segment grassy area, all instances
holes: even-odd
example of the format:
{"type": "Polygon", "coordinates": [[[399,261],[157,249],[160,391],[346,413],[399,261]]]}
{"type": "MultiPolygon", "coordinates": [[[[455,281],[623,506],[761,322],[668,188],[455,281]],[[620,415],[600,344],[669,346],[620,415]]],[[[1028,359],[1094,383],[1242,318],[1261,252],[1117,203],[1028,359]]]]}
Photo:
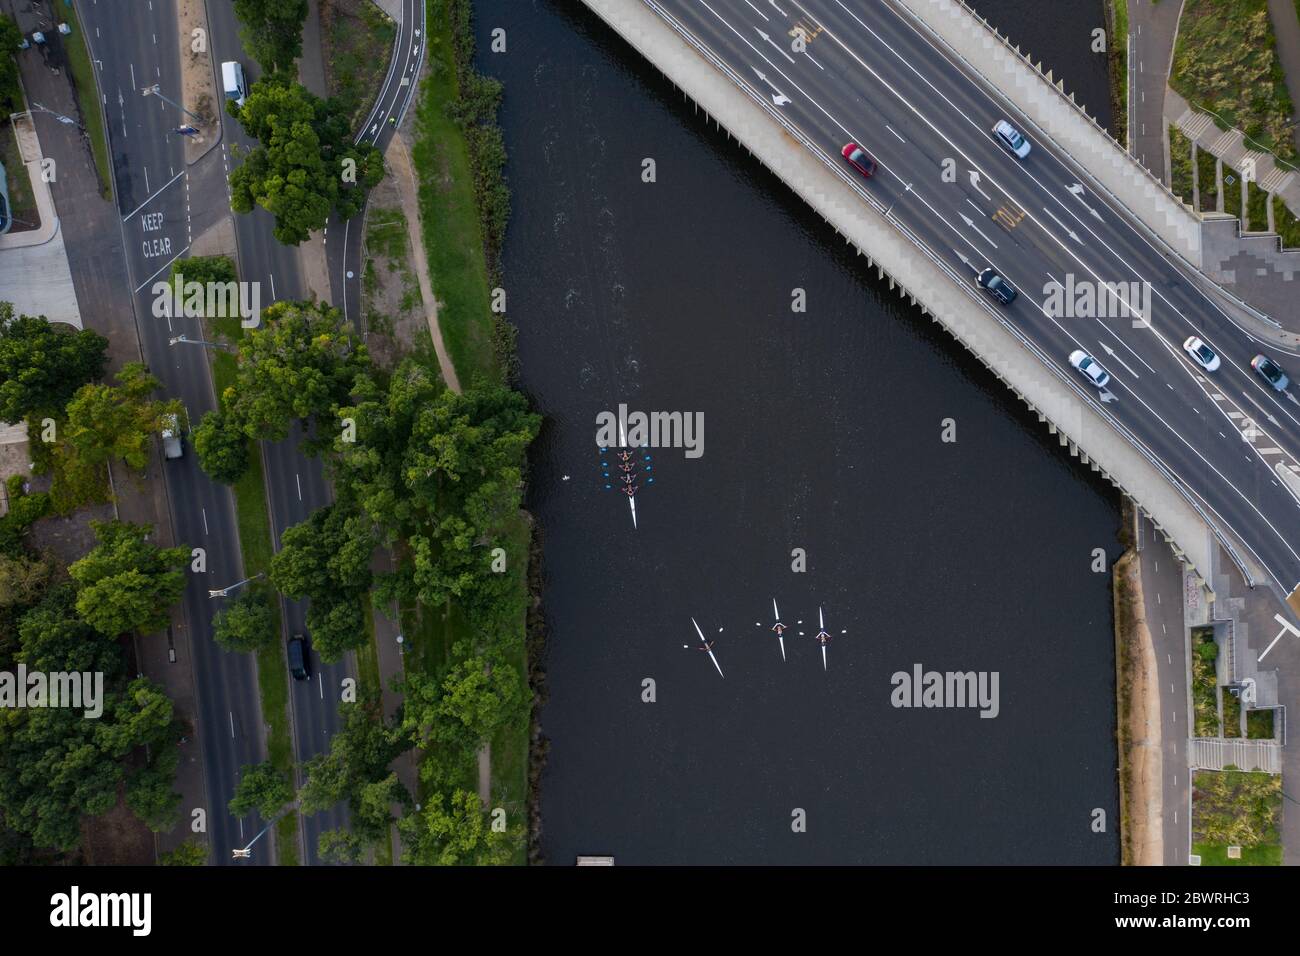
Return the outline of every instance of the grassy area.
{"type": "Polygon", "coordinates": [[[1192,810],[1192,833],[1193,851],[1201,855],[1203,865],[1280,865],[1282,856],[1279,831],[1283,798],[1281,777],[1260,772],[1245,772],[1231,766],[1221,771],[1195,771],[1193,777],[1192,810]],[[1241,860],[1228,860],[1226,850],[1227,846],[1241,846],[1241,860]]]}
{"type": "Polygon", "coordinates": [[[1250,230],[1256,232],[1268,232],[1268,217],[1267,212],[1268,194],[1252,181],[1248,186],[1247,210],[1250,230]]]}
{"type": "Polygon", "coordinates": [[[363,122],[385,77],[392,52],[396,26],[392,20],[369,0],[320,0],[320,14],[324,52],[327,92],[341,101],[354,128],[363,122]]]}
{"type": "Polygon", "coordinates": [[[1252,710],[1247,712],[1247,737],[1251,739],[1274,739],[1274,712],[1270,710],[1252,710]]]}
{"type": "Polygon", "coordinates": [[[1300,222],[1297,218],[1284,203],[1280,197],[1274,196],[1273,200],[1276,231],[1281,236],[1284,249],[1300,248],[1300,222]]]}
{"type": "Polygon", "coordinates": [[[1227,846],[1204,843],[1198,843],[1193,846],[1193,853],[1201,857],[1201,866],[1281,866],[1283,852],[1281,845],[1253,847],[1242,847],[1240,859],[1229,859],[1227,855],[1227,846]]]}
{"type": "Polygon", "coordinates": [[[37,219],[37,210],[34,192],[29,173],[21,158],[16,132],[6,118],[5,122],[0,125],[0,162],[5,168],[10,205],[9,215],[18,223],[35,223],[37,219]]]}
{"type": "Polygon", "coordinates": [[[1171,191],[1185,202],[1191,205],[1193,198],[1192,145],[1187,136],[1175,126],[1171,125],[1169,129],[1171,172],[1171,191]]]}
{"type": "Polygon", "coordinates": [[[1243,230],[1247,228],[1243,215],[1240,172],[1231,170],[1225,166],[1224,171],[1224,209],[1227,214],[1243,219],[1242,226],[1243,230]]]}
{"type": "Polygon", "coordinates": [[[1241,738],[1241,708],[1240,699],[1230,691],[1225,688],[1222,692],[1223,730],[1223,736],[1227,738],[1241,738]]]}
{"type": "Polygon", "coordinates": [[[72,29],[71,35],[62,38],[67,54],[82,120],[90,140],[102,196],[110,201],[112,197],[111,180],[112,175],[106,136],[95,74],[74,8],[69,4],[60,4],[60,16],[72,29]]]}
{"type": "Polygon", "coordinates": [[[1207,150],[1196,149],[1197,177],[1200,201],[1200,212],[1216,212],[1218,196],[1217,173],[1218,162],[1215,156],[1207,150]]]}
{"type": "Polygon", "coordinates": [[[428,72],[417,108],[413,159],[419,179],[419,198],[422,233],[435,295],[440,304],[439,321],[444,341],[461,381],[467,384],[478,374],[497,377],[497,363],[494,355],[487,266],[467,144],[461,128],[448,116],[448,107],[457,101],[458,85],[454,59],[450,12],[443,1],[427,0],[427,50],[428,72]]]}
{"type": "Polygon", "coordinates": [[[1216,694],[1217,683],[1214,659],[1205,655],[1209,652],[1198,653],[1197,648],[1206,645],[1214,647],[1212,628],[1192,630],[1192,690],[1195,724],[1194,733],[1196,737],[1219,737],[1219,723],[1216,694]]]}
{"type": "Polygon", "coordinates": [[[1240,128],[1260,149],[1268,150],[1287,160],[1294,160],[1293,107],[1278,57],[1266,0],[1187,0],[1182,13],[1169,84],[1197,107],[1211,111],[1221,128],[1240,128]]]}
{"type": "MultiPolygon", "coordinates": [[[[269,511],[265,491],[263,463],[260,446],[250,442],[250,467],[233,487],[242,558],[246,576],[268,573],[274,552],[269,511]]],[[[263,719],[268,727],[268,760],[293,780],[294,759],[289,720],[289,676],[280,640],[256,652],[259,692],[263,719]]],[[[276,824],[277,846],[280,865],[298,865],[298,814],[290,811],[276,824]]],[[[211,354],[215,392],[218,396],[236,380],[236,363],[234,353],[214,350],[211,354]]],[[[210,321],[209,338],[231,342],[243,333],[237,316],[210,321]]],[[[272,599],[275,635],[281,633],[280,602],[272,599]]]]}
{"type": "Polygon", "coordinates": [[[1128,55],[1127,38],[1129,29],[1128,6],[1127,0],[1108,0],[1107,5],[1113,9],[1112,18],[1113,28],[1108,39],[1110,53],[1109,62],[1111,77],[1110,86],[1113,98],[1112,111],[1115,117],[1124,118],[1124,122],[1116,122],[1117,139],[1127,147],[1128,123],[1128,99],[1129,95],[1128,80],[1128,55]]]}

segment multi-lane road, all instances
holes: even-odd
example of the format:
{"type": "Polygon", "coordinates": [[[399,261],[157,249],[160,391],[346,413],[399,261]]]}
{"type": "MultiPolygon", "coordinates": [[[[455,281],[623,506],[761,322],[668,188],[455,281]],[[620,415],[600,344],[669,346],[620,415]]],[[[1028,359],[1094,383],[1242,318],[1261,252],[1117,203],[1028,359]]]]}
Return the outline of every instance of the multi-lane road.
{"type": "MultiPolygon", "coordinates": [[[[203,338],[195,318],[154,318],[152,284],[166,277],[172,260],[186,254],[191,242],[190,176],[182,138],[170,132],[182,123],[177,110],[158,97],[141,95],[141,89],[154,84],[175,100],[181,87],[176,7],[167,3],[132,4],[127,25],[120,4],[92,0],[78,4],[101,91],[113,165],[114,183],[142,353],[168,397],[180,398],[193,422],[215,406],[207,355],[200,348],[170,345],[176,335],[203,338]]],[[[226,811],[242,765],[260,763],[265,753],[255,665],[251,655],[225,653],[212,641],[212,617],[218,602],[209,597],[209,590],[225,588],[244,577],[232,496],[228,487],[208,480],[191,453],[166,462],[166,478],[176,541],[206,551],[206,574],[189,574],[183,601],[198,688],[196,728],[204,759],[208,834],[217,863],[229,862],[232,848],[244,845],[262,826],[255,817],[236,819],[226,811]]],[[[269,863],[267,854],[254,854],[251,863],[269,863]]]]}
{"type": "Polygon", "coordinates": [[[904,227],[971,291],[972,307],[993,310],[1016,327],[1052,372],[1072,381],[1118,431],[1153,457],[1210,521],[1267,571],[1267,583],[1285,596],[1300,582],[1300,543],[1294,534],[1300,501],[1276,472],[1300,455],[1300,401],[1272,391],[1249,370],[1251,356],[1263,352],[1299,373],[1300,360],[1252,338],[1207,295],[1188,265],[1160,250],[1128,210],[1091,188],[1091,177],[963,64],[953,61],[910,15],[887,0],[642,0],[708,55],[723,61],[732,77],[777,111],[859,194],[904,227]],[[1150,308],[1135,300],[1139,316],[1128,315],[1110,293],[1115,317],[1069,317],[1053,307],[1053,287],[1149,282],[1150,308]],[[982,297],[973,285],[974,274],[990,265],[1022,292],[1006,309],[982,297]],[[1074,349],[1098,358],[1112,376],[1104,394],[1092,388],[1067,362],[1074,349]],[[990,130],[1003,117],[1028,134],[1033,150],[1022,160],[999,143],[990,130]],[[1219,370],[1206,374],[1183,353],[1182,342],[1195,333],[1223,357],[1219,370]],[[880,164],[874,177],[865,178],[842,160],[841,149],[850,140],[864,145],[880,164]]]}
{"type": "MultiPolygon", "coordinates": [[[[227,178],[233,149],[253,146],[236,122],[222,114],[222,144],[188,168],[183,138],[172,131],[187,122],[179,110],[165,99],[140,92],[153,84],[172,102],[183,99],[175,4],[146,1],[123,7],[94,0],[80,2],[100,86],[113,163],[115,188],[142,349],[168,396],[182,399],[193,423],[215,406],[208,360],[201,347],[174,342],[178,336],[203,339],[198,319],[179,317],[154,318],[152,283],[167,276],[171,263],[189,253],[196,223],[210,222],[230,205],[227,178]]],[[[204,755],[210,840],[222,864],[262,826],[257,818],[234,819],[225,809],[237,783],[240,767],[266,758],[255,665],[251,655],[224,653],[212,641],[212,618],[222,602],[208,595],[243,578],[233,498],[228,487],[208,480],[192,452],[167,463],[166,476],[177,540],[206,550],[207,574],[190,576],[184,600],[185,617],[192,632],[199,711],[196,729],[204,755]]],[[[302,454],[298,429],[284,441],[262,445],[273,537],[277,550],[282,532],[333,500],[320,462],[302,454]]],[[[274,240],[272,216],[260,209],[234,219],[240,280],[259,283],[262,304],[309,297],[299,251],[274,240]]],[[[369,119],[356,138],[384,146],[409,107],[421,61],[424,7],[418,0],[406,0],[392,63],[369,119]]],[[[355,672],[350,659],[325,666],[312,651],[312,678],[291,686],[295,755],[299,763],[326,749],[339,724],[338,704],[344,680],[355,672]]],[[[212,61],[240,60],[251,84],[258,78],[257,65],[245,56],[231,4],[208,4],[212,61]]],[[[335,222],[336,247],[327,249],[333,301],[343,300],[350,280],[354,318],[359,287],[344,275],[345,250],[359,263],[362,229],[335,222]]],[[[317,844],[321,831],[347,825],[343,806],[302,819],[306,862],[318,863],[317,844]]],[[[305,633],[306,602],[283,601],[285,634],[305,633]]],[[[253,853],[252,862],[268,862],[268,854],[253,853]]]]}

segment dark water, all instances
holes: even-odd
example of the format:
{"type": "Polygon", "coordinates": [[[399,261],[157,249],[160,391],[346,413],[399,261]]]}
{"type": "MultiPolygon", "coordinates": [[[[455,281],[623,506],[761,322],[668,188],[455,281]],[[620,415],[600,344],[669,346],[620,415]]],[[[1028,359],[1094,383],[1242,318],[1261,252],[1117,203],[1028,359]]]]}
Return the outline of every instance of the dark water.
{"type": "Polygon", "coordinates": [[[503,263],[527,390],[548,421],[533,456],[531,504],[544,535],[550,700],[541,717],[552,747],[542,783],[543,845],[550,863],[569,865],[579,853],[614,854],[620,863],[1117,863],[1113,661],[1109,576],[1089,571],[1092,548],[1117,557],[1118,497],[1071,460],[979,364],[877,281],[816,217],[724,136],[706,126],[669,86],[574,0],[485,0],[476,4],[480,51],[494,26],[507,29],[509,53],[480,59],[507,86],[503,114],[515,207],[503,263]],[[693,461],[672,450],[654,452],[656,482],[637,495],[640,529],[633,532],[625,498],[601,487],[594,417],[623,401],[633,409],[704,412],[704,456],[693,461]],[[939,670],[999,671],[1001,714],[981,720],[974,710],[909,710],[890,707],[890,675],[918,663],[939,670]],[[714,637],[725,681],[694,647],[691,615],[714,637]],[[820,604],[834,636],[825,673],[813,634],[820,604]],[[769,630],[774,595],[788,624],[786,664],[769,630]],[[642,157],[658,159],[658,183],[640,182],[642,157]],[[792,288],[807,289],[808,312],[791,313],[792,288]],[[1090,812],[1106,810],[1110,832],[1091,833],[1090,812]],[[957,443],[940,442],[941,419],[956,419],[957,443]],[[806,549],[807,573],[791,572],[793,548],[806,549]],[[656,703],[641,702],[644,679],[655,681],[656,703]],[[796,810],[806,813],[806,833],[791,832],[796,810]]]}

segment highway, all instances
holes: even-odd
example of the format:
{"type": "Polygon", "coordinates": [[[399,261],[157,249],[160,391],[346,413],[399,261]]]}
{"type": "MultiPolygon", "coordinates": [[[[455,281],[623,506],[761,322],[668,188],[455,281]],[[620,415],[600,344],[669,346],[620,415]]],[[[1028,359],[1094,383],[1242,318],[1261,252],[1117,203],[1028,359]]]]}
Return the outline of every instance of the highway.
{"type": "Polygon", "coordinates": [[[979,78],[951,59],[910,15],[886,0],[642,0],[782,117],[868,202],[874,202],[968,288],[974,307],[996,312],[1028,340],[1031,350],[1105,415],[1114,428],[1150,456],[1214,524],[1268,572],[1266,583],[1284,598],[1300,583],[1300,556],[1294,534],[1300,501],[1274,471],[1277,465],[1300,467],[1300,400],[1274,393],[1249,370],[1250,357],[1263,351],[1291,372],[1300,372],[1296,357],[1256,342],[1207,296],[1188,265],[1163,251],[1126,210],[1092,188],[1090,178],[979,78]],[[1050,307],[1056,284],[1069,289],[1093,282],[1112,317],[1074,317],[1050,307]],[[996,305],[974,286],[973,276],[990,265],[1022,292],[1009,308],[996,305]],[[1111,382],[1099,393],[1072,368],[1066,358],[1076,348],[1093,355],[1110,372],[1111,382]],[[1033,150],[1020,160],[994,138],[990,128],[1003,117],[1027,134],[1033,150]],[[1207,374],[1182,351],[1182,341],[1195,333],[1223,358],[1219,370],[1207,374]],[[880,164],[875,176],[866,179],[843,160],[840,149],[850,140],[863,145],[880,164]],[[1134,317],[1101,284],[1150,283],[1150,307],[1137,298],[1134,317]]]}
{"type": "MultiPolygon", "coordinates": [[[[300,451],[297,428],[282,442],[261,442],[275,551],[284,530],[305,520],[315,511],[333,500],[320,460],[309,458],[300,451]]],[[[309,297],[297,248],[280,244],[273,235],[274,218],[259,206],[251,214],[234,216],[241,280],[261,283],[263,309],[271,302],[301,300],[309,297]]],[[[295,755],[299,764],[328,749],[330,737],[341,725],[338,708],[343,679],[355,673],[350,654],[336,664],[324,665],[309,644],[312,677],[307,681],[290,680],[290,698],[293,715],[295,755]]],[[[259,65],[245,54],[238,33],[239,25],[231,3],[209,3],[208,12],[214,62],[240,61],[250,86],[260,77],[259,65]]],[[[346,809],[342,806],[301,818],[306,863],[318,863],[317,844],[321,832],[346,826],[346,809]]],[[[306,632],[307,602],[281,598],[285,637],[306,632]]],[[[232,148],[249,149],[257,142],[244,135],[240,124],[222,111],[223,143],[227,156],[232,148]]],[[[212,199],[229,204],[228,185],[224,196],[212,199]]]]}
{"type": "MultiPolygon", "coordinates": [[[[208,359],[202,348],[168,344],[176,334],[202,338],[196,318],[153,318],[152,282],[166,277],[171,261],[186,254],[189,246],[188,183],[183,141],[169,131],[181,124],[179,112],[157,97],[140,95],[140,88],[156,83],[173,100],[179,97],[180,71],[175,10],[173,4],[132,4],[129,29],[122,28],[120,4],[92,1],[78,4],[102,92],[114,177],[114,182],[142,352],[168,397],[181,398],[192,422],[215,406],[208,359]]],[[[204,759],[208,834],[216,864],[231,862],[231,848],[244,845],[263,825],[254,815],[236,820],[226,809],[237,783],[240,766],[265,759],[254,657],[222,651],[212,640],[212,616],[218,608],[207,592],[232,585],[243,577],[232,495],[228,487],[208,480],[189,448],[183,458],[164,462],[176,543],[205,549],[206,574],[189,574],[182,607],[191,633],[197,691],[197,733],[204,759]]],[[[252,854],[251,864],[270,863],[269,854],[252,854]]]]}

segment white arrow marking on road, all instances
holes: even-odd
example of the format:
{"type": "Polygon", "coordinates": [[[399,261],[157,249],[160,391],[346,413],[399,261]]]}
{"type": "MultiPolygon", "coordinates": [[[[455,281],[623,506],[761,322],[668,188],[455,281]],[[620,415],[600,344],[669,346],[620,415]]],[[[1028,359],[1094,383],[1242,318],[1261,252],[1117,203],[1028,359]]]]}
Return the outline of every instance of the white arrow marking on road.
{"type": "Polygon", "coordinates": [[[980,173],[974,169],[969,171],[971,185],[979,194],[990,201],[992,201],[992,197],[987,194],[979,187],[980,177],[980,173]]]}
{"type": "Polygon", "coordinates": [[[1104,389],[1102,389],[1099,396],[1103,403],[1109,403],[1117,401],[1117,396],[1110,392],[1104,389]]]}
{"type": "Polygon", "coordinates": [[[1071,230],[1057,217],[1047,209],[1045,206],[1042,211],[1055,221],[1061,228],[1065,229],[1068,236],[1072,239],[1082,244],[1082,240],[1076,233],[1071,230]]]}
{"type": "Polygon", "coordinates": [[[774,91],[771,95],[774,105],[782,106],[792,101],[786,96],[767,78],[765,74],[754,67],[754,71],[761,81],[767,85],[774,91]]]}
{"type": "Polygon", "coordinates": [[[1104,351],[1113,359],[1120,364],[1136,378],[1140,377],[1129,365],[1119,358],[1116,352],[1108,345],[1105,342],[1098,340],[1104,351]]]}
{"type": "Polygon", "coordinates": [[[992,240],[977,227],[972,219],[964,214],[960,214],[963,221],[995,249],[998,248],[997,244],[992,240]]]}
{"type": "Polygon", "coordinates": [[[773,41],[770,36],[757,27],[756,30],[763,40],[772,46],[792,64],[796,61],[778,44],[773,41]]]}
{"type": "Polygon", "coordinates": [[[1101,216],[1096,209],[1091,206],[1084,197],[1085,193],[1084,187],[1078,183],[1072,183],[1068,188],[1069,192],[1082,202],[1092,215],[1101,222],[1101,216]]]}
{"type": "Polygon", "coordinates": [[[1248,393],[1243,390],[1242,395],[1262,412],[1268,421],[1272,424],[1280,427],[1280,423],[1265,407],[1261,405],[1248,393]]]}
{"type": "Polygon", "coordinates": [[[1274,617],[1277,622],[1281,624],[1283,628],[1269,645],[1260,655],[1257,662],[1261,662],[1281,638],[1289,631],[1296,636],[1300,637],[1300,630],[1297,630],[1294,626],[1279,615],[1275,613],[1274,617]]]}
{"type": "Polygon", "coordinates": [[[962,253],[955,249],[953,251],[964,264],[978,274],[979,271],[971,261],[962,253]]]}

